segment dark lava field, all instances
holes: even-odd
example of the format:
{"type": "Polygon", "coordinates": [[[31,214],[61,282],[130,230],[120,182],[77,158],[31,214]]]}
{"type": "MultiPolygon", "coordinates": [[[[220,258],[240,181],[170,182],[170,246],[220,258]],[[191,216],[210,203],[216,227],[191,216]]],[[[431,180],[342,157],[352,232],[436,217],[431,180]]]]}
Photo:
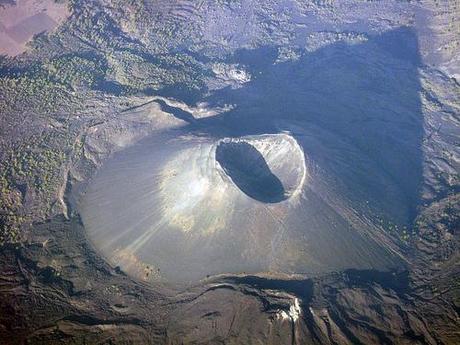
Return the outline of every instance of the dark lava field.
{"type": "Polygon", "coordinates": [[[274,0],[142,0],[0,0],[0,77],[0,344],[460,344],[460,3],[455,0],[382,1],[274,0]]]}

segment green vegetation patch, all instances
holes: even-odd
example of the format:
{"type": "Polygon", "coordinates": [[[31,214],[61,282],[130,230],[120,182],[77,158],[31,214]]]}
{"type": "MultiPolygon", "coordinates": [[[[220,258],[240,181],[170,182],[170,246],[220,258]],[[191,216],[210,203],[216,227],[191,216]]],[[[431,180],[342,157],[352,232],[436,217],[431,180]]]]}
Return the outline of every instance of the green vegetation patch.
{"type": "Polygon", "coordinates": [[[9,242],[15,242],[19,240],[18,232],[22,224],[31,220],[31,214],[23,212],[24,208],[36,215],[45,216],[51,211],[52,203],[56,198],[57,193],[63,182],[62,172],[65,165],[70,159],[76,142],[74,133],[60,131],[30,138],[28,142],[23,142],[18,146],[4,154],[0,176],[0,245],[9,242]],[[32,205],[38,205],[39,209],[34,208],[30,209],[32,205]]]}
{"type": "Polygon", "coordinates": [[[104,60],[96,57],[92,58],[86,58],[81,56],[71,55],[56,58],[43,64],[43,70],[47,77],[62,85],[70,87],[73,89],[82,88],[91,88],[95,87],[98,81],[104,78],[106,66],[104,60]]]}

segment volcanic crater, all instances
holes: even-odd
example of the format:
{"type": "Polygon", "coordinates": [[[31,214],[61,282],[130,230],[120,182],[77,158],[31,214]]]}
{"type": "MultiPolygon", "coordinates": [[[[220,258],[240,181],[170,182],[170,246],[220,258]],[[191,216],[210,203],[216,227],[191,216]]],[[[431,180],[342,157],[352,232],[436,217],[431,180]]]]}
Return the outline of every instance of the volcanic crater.
{"type": "Polygon", "coordinates": [[[301,185],[305,178],[305,164],[303,152],[293,138],[287,135],[274,135],[270,136],[264,136],[260,139],[247,140],[243,139],[223,139],[216,146],[216,160],[234,184],[246,195],[256,200],[266,203],[275,203],[283,201],[300,191],[301,185]],[[259,145],[260,151],[255,147],[259,145]],[[256,146],[252,145],[251,140],[256,146]]]}

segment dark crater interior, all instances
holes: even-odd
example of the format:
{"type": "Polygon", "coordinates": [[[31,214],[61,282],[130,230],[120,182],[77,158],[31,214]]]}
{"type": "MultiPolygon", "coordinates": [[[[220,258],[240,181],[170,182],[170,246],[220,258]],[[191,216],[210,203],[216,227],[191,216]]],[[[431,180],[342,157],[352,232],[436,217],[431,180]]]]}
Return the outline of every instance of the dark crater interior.
{"type": "Polygon", "coordinates": [[[241,191],[253,199],[266,203],[276,203],[287,199],[284,187],[280,180],[270,169],[262,154],[253,146],[245,142],[221,142],[216,149],[216,159],[229,177],[241,191]]]}

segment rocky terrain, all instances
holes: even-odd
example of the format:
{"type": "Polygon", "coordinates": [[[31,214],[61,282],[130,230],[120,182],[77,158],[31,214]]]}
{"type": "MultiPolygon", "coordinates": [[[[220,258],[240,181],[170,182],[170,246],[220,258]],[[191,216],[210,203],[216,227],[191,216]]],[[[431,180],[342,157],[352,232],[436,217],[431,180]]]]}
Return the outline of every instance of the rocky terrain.
{"type": "MultiPolygon", "coordinates": [[[[35,35],[22,55],[0,57],[0,344],[457,344],[460,340],[459,192],[460,150],[460,6],[457,1],[311,1],[289,0],[251,1],[67,0],[68,19],[35,35]],[[189,258],[203,258],[197,252],[211,253],[216,241],[239,244],[221,251],[225,259],[246,250],[242,266],[214,261],[216,269],[208,273],[206,268],[188,282],[174,283],[170,276],[176,271],[175,257],[163,257],[168,266],[156,267],[159,257],[146,264],[130,253],[110,258],[112,233],[89,218],[84,208],[108,205],[112,198],[133,205],[133,213],[118,218],[115,210],[111,226],[125,228],[122,219],[132,219],[152,194],[169,206],[190,201],[196,190],[181,193],[202,169],[192,170],[205,157],[209,157],[233,192],[221,205],[206,192],[202,207],[185,207],[189,217],[172,224],[190,230],[179,243],[190,243],[189,258]],[[276,218],[248,213],[258,226],[228,218],[234,236],[227,238],[204,215],[228,208],[229,204],[251,210],[262,204],[277,209],[276,218]],[[303,155],[289,150],[291,169],[278,170],[288,164],[264,150],[264,139],[281,137],[298,144],[303,155]],[[171,167],[178,171],[147,187],[135,183],[149,178],[140,167],[171,167]],[[91,194],[91,190],[124,190],[126,180],[141,197],[91,194]],[[282,209],[297,197],[301,202],[303,212],[290,213],[282,209]],[[279,234],[271,221],[287,218],[286,232],[279,234]],[[299,214],[305,227],[294,227],[291,214],[299,214]],[[305,181],[294,171],[305,163],[305,181]],[[209,144],[216,154],[208,156],[200,149],[209,144]],[[134,164],[116,166],[119,156],[134,164]],[[180,161],[182,145],[192,151],[180,161]],[[250,237],[239,237],[244,229],[252,229],[250,237]],[[152,154],[141,156],[128,155],[136,150],[152,154]],[[251,164],[239,166],[239,156],[251,164]],[[112,177],[98,184],[105,172],[112,177]],[[264,194],[266,184],[274,193],[264,194]],[[257,262],[264,254],[271,260],[257,262]],[[124,169],[133,175],[118,174],[124,169]]],[[[10,9],[16,2],[2,2],[0,12],[10,9]]],[[[160,207],[150,217],[161,216],[171,222],[160,207]]],[[[282,151],[284,146],[271,139],[269,143],[282,151]]],[[[174,256],[183,248],[172,246],[174,256]]]]}

